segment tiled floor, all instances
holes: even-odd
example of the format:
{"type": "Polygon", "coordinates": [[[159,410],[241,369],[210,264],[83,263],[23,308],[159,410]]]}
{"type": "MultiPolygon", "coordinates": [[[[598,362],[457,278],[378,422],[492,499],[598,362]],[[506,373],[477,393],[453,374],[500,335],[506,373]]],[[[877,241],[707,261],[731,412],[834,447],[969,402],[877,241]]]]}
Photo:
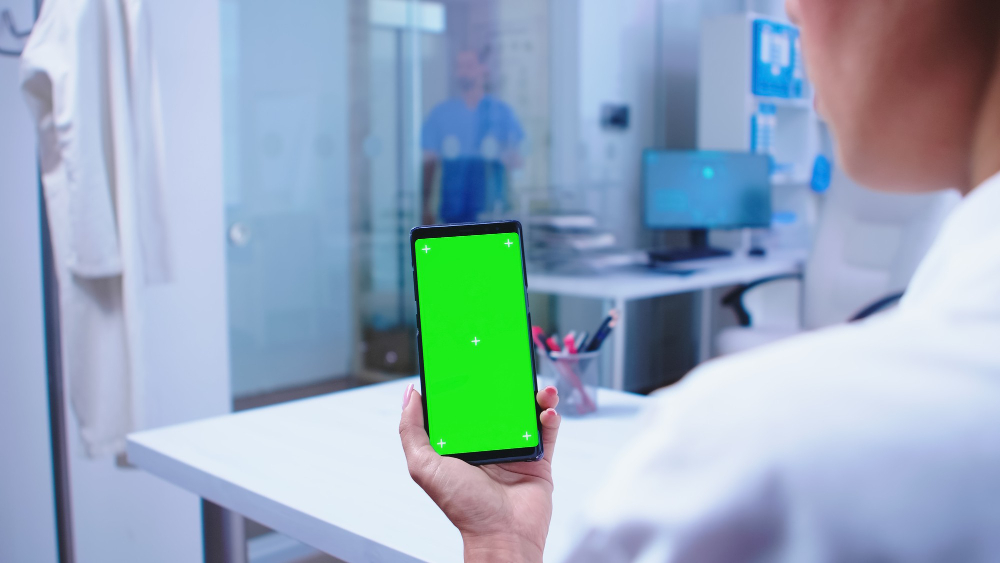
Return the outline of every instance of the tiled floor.
{"type": "Polygon", "coordinates": [[[293,563],[345,563],[341,560],[336,558],[325,554],[321,554],[316,556],[304,559],[299,560],[293,563]]]}

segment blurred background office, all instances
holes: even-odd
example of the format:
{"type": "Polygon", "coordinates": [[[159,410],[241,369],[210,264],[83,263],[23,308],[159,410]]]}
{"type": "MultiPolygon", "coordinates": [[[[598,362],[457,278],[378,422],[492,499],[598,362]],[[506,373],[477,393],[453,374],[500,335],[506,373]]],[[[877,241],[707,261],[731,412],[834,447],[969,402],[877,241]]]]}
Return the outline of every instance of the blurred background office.
{"type": "MultiPolygon", "coordinates": [[[[130,334],[133,428],[152,428],[416,374],[415,319],[407,235],[414,225],[509,218],[525,224],[533,321],[550,333],[594,328],[612,307],[620,310],[624,326],[608,350],[603,384],[643,393],[675,382],[700,361],[841,321],[901,291],[954,198],[876,196],[840,175],[827,129],[815,112],[796,33],[776,0],[143,0],[160,98],[164,231],[173,269],[168,281],[136,288],[140,330],[130,334]],[[720,281],[686,282],[715,267],[744,268],[720,281]]],[[[58,309],[68,282],[60,278],[48,223],[40,175],[39,126],[22,89],[22,52],[43,9],[71,11],[59,0],[0,0],[0,428],[0,561],[193,561],[202,559],[202,511],[198,498],[134,469],[116,452],[98,454],[85,448],[61,342],[68,337],[58,309]]],[[[308,548],[247,521],[250,560],[290,561],[317,556],[308,548]]],[[[115,7],[118,0],[80,0],[83,6],[115,7]]],[[[97,38],[122,32],[110,27],[94,33],[97,38]]]]}

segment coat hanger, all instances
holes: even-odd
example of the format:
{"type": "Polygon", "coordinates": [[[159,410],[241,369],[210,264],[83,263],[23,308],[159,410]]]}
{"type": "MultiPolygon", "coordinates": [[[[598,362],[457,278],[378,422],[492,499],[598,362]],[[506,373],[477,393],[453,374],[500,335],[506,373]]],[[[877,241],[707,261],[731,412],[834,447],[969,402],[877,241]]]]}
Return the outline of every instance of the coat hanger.
{"type": "MultiPolygon", "coordinates": [[[[21,30],[17,28],[13,17],[9,9],[4,9],[0,14],[0,29],[6,29],[10,35],[17,39],[25,39],[30,35],[34,24],[26,30],[21,30]]],[[[14,57],[18,57],[22,54],[22,50],[15,50],[0,48],[0,55],[4,55],[14,57]]]]}

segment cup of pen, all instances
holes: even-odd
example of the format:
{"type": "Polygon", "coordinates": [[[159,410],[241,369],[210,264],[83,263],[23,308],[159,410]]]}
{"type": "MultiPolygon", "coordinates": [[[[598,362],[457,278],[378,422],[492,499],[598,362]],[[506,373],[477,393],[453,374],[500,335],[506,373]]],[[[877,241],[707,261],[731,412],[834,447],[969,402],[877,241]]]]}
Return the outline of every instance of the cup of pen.
{"type": "Polygon", "coordinates": [[[599,350],[574,354],[563,352],[555,352],[547,353],[543,350],[539,350],[541,358],[541,373],[544,380],[551,381],[558,391],[560,397],[558,411],[564,416],[582,416],[595,412],[597,408],[597,391],[601,378],[602,364],[599,350]]]}

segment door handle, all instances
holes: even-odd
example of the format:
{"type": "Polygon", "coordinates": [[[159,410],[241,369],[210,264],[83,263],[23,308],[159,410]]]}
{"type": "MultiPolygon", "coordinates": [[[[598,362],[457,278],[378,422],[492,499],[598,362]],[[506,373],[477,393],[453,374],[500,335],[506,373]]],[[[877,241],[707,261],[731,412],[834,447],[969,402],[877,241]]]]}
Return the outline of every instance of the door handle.
{"type": "Polygon", "coordinates": [[[236,222],[231,225],[228,232],[228,237],[231,244],[236,247],[245,247],[250,241],[252,237],[251,229],[244,222],[236,222]]]}

